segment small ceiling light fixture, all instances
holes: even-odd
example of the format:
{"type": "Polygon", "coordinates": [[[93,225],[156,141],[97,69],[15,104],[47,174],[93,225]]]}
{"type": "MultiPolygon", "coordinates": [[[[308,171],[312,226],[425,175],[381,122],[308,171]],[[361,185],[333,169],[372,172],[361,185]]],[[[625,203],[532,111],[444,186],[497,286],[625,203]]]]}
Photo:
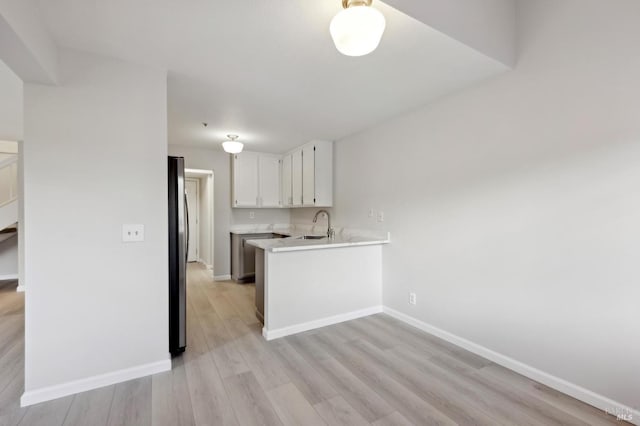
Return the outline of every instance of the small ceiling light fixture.
{"type": "Polygon", "coordinates": [[[225,152],[232,154],[237,154],[243,151],[243,143],[236,141],[239,136],[230,134],[226,136],[229,140],[222,143],[223,148],[225,152]]]}
{"type": "Polygon", "coordinates": [[[374,51],[378,46],[385,29],[386,24],[384,16],[380,11],[371,7],[372,0],[342,0],[342,4],[344,9],[334,16],[330,24],[330,33],[337,49],[341,53],[348,56],[364,56],[374,51]]]}

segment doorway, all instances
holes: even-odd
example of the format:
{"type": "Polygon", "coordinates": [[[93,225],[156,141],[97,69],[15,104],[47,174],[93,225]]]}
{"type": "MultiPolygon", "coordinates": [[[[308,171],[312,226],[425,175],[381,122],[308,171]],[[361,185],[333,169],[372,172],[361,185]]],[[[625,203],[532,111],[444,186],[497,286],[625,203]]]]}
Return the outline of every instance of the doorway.
{"type": "Polygon", "coordinates": [[[194,262],[199,261],[199,239],[200,231],[199,227],[200,199],[200,195],[199,180],[192,178],[185,178],[185,192],[187,200],[188,212],[188,241],[187,262],[194,262]]]}
{"type": "Polygon", "coordinates": [[[199,262],[206,266],[208,270],[213,271],[214,257],[214,174],[212,170],[192,169],[187,168],[185,171],[185,189],[189,206],[189,228],[190,233],[189,238],[189,249],[187,258],[189,262],[199,262]]]}

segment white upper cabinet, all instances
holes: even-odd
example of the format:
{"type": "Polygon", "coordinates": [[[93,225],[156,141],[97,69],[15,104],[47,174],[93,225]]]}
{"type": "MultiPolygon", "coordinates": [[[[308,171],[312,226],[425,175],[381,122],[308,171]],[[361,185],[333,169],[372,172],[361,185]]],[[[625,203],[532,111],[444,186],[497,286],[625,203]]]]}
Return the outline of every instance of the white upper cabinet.
{"type": "Polygon", "coordinates": [[[333,142],[327,141],[319,141],[314,143],[315,147],[315,205],[321,207],[333,207],[333,201],[333,142]]]}
{"type": "Polygon", "coordinates": [[[303,146],[291,154],[293,159],[292,174],[293,198],[293,206],[314,207],[331,207],[333,204],[333,143],[325,141],[314,141],[303,146]]]}
{"type": "Polygon", "coordinates": [[[303,206],[315,206],[315,146],[312,144],[307,144],[302,149],[302,202],[303,206]]]}
{"type": "Polygon", "coordinates": [[[315,141],[305,146],[313,146],[312,153],[313,151],[313,204],[308,204],[318,207],[333,207],[333,142],[325,141],[315,141]]]}
{"type": "Polygon", "coordinates": [[[313,141],[283,156],[251,152],[244,152],[234,155],[232,161],[232,207],[245,208],[312,207],[331,207],[333,203],[333,143],[324,141],[313,141]]]}
{"type": "Polygon", "coordinates": [[[282,197],[282,205],[287,208],[293,204],[292,189],[292,155],[288,154],[282,158],[281,169],[281,177],[282,187],[281,191],[282,197]]]}
{"type": "Polygon", "coordinates": [[[281,207],[280,189],[281,191],[280,168],[281,161],[279,155],[274,155],[260,154],[259,157],[259,207],[281,207]]]}
{"type": "Polygon", "coordinates": [[[232,168],[232,207],[274,207],[276,208],[281,206],[280,195],[281,184],[280,177],[280,155],[264,154],[252,152],[244,152],[233,155],[232,168]]]}
{"type": "Polygon", "coordinates": [[[259,154],[251,152],[244,152],[233,156],[232,187],[232,205],[235,207],[254,207],[258,206],[259,189],[258,176],[258,164],[259,154]]]}
{"type": "Polygon", "coordinates": [[[303,200],[302,187],[303,179],[302,150],[300,149],[291,153],[292,159],[292,206],[301,206],[303,200]]]}

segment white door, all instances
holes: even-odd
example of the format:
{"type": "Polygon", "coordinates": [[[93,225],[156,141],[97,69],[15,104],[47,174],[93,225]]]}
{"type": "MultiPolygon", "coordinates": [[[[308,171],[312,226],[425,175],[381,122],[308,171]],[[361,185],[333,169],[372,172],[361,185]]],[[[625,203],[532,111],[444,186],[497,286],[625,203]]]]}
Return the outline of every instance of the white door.
{"type": "Polygon", "coordinates": [[[302,150],[298,150],[292,154],[292,205],[297,206],[302,205],[302,182],[303,184],[302,173],[303,168],[302,165],[302,150]]]}
{"type": "Polygon", "coordinates": [[[280,175],[280,156],[261,154],[259,158],[259,172],[260,194],[260,207],[280,207],[280,190],[281,186],[280,175]]]}
{"type": "Polygon", "coordinates": [[[199,181],[196,179],[185,179],[185,190],[187,199],[189,226],[188,224],[189,237],[187,258],[188,262],[194,262],[198,260],[199,228],[199,181]]]}
{"type": "Polygon", "coordinates": [[[303,205],[315,205],[315,149],[314,145],[307,145],[303,147],[303,163],[302,167],[303,171],[303,179],[302,187],[303,205]]]}
{"type": "Polygon", "coordinates": [[[258,207],[258,153],[246,152],[243,153],[234,155],[233,162],[233,198],[234,207],[258,207]]]}

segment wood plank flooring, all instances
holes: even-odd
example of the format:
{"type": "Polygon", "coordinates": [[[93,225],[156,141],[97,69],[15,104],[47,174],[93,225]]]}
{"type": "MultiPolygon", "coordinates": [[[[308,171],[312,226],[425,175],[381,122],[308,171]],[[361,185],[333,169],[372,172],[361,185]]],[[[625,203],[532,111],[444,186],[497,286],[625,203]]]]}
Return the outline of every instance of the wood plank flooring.
{"type": "Polygon", "coordinates": [[[24,360],[24,295],[15,292],[16,282],[0,282],[0,426],[157,425],[161,426],[212,425],[456,425],[601,425],[621,423],[603,412],[382,314],[352,321],[269,342],[264,340],[253,310],[254,286],[212,281],[210,273],[198,264],[190,264],[188,272],[188,347],[183,356],[174,359],[172,371],[24,408],[19,408],[19,398],[23,392],[24,360]]]}

